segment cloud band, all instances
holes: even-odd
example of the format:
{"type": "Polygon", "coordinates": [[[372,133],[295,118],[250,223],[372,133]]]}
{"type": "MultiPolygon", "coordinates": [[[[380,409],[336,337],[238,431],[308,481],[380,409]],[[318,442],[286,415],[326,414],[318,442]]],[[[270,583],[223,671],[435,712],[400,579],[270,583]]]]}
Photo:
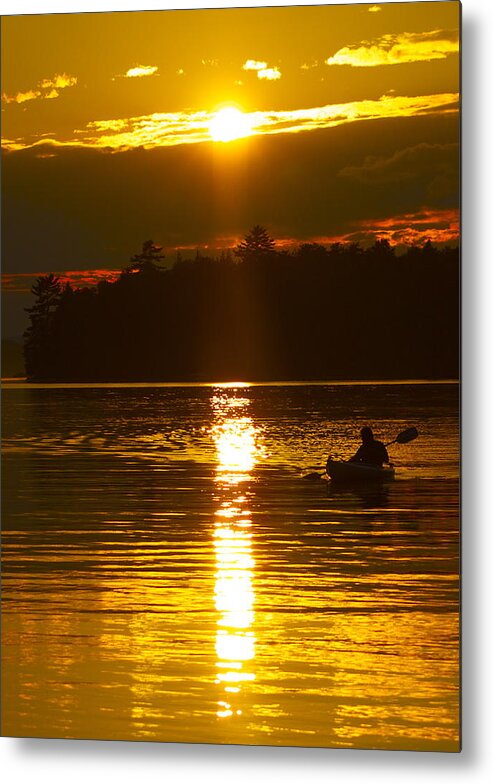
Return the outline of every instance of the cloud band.
{"type": "MultiPolygon", "coordinates": [[[[303,109],[260,112],[253,112],[246,115],[252,135],[268,135],[303,132],[333,127],[351,122],[419,116],[433,114],[458,113],[458,93],[445,93],[422,96],[383,96],[377,100],[367,100],[303,109]]],[[[56,152],[57,146],[73,146],[114,151],[119,151],[142,147],[149,149],[184,144],[207,142],[211,141],[209,126],[215,116],[214,112],[194,112],[158,113],[143,116],[90,122],[84,129],[77,130],[72,138],[53,140],[39,139],[35,144],[52,145],[52,152],[56,152]]],[[[13,151],[35,146],[20,139],[4,141],[4,149],[13,151]]]]}

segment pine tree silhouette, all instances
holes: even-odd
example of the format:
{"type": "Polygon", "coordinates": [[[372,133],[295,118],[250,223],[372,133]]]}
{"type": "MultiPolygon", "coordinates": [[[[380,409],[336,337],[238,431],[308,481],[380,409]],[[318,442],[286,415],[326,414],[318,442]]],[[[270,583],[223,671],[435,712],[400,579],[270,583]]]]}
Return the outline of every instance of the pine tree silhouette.
{"type": "Polygon", "coordinates": [[[24,353],[27,377],[35,377],[39,375],[46,375],[52,365],[52,353],[51,342],[54,319],[59,305],[62,292],[62,285],[59,277],[50,274],[38,278],[31,288],[31,292],[36,298],[34,305],[26,310],[29,315],[30,324],[24,334],[24,353]]]}
{"type": "Polygon", "coordinates": [[[130,264],[123,273],[133,273],[137,272],[152,273],[161,271],[163,269],[162,264],[165,258],[162,252],[163,248],[155,244],[153,240],[148,240],[143,243],[142,250],[139,254],[134,255],[131,259],[130,264]]]}
{"type": "Polygon", "coordinates": [[[245,237],[243,241],[238,244],[234,250],[235,255],[243,259],[257,258],[275,252],[275,242],[270,236],[265,228],[259,225],[255,225],[245,237]]]}

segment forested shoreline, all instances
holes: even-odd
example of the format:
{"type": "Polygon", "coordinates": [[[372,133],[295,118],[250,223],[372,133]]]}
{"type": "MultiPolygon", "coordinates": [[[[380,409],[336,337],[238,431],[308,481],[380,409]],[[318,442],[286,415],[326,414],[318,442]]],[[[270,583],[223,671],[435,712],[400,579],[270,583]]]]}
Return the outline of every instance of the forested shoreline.
{"type": "Polygon", "coordinates": [[[428,242],[422,247],[412,246],[399,256],[385,239],[364,250],[355,243],[326,246],[304,243],[291,252],[280,251],[263,227],[256,226],[235,249],[214,258],[199,255],[191,261],[178,257],[170,267],[159,246],[148,240],[114,282],[102,281],[95,287],[75,289],[52,274],[38,278],[32,290],[36,302],[28,309],[30,324],[23,338],[27,379],[34,381],[94,382],[113,381],[258,381],[429,378],[457,378],[459,373],[459,249],[446,247],[439,249],[428,242]]]}

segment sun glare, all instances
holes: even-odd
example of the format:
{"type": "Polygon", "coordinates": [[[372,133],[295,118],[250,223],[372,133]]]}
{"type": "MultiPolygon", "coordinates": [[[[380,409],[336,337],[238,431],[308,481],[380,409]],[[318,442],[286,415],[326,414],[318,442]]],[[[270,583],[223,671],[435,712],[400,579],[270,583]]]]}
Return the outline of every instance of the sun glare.
{"type": "Polygon", "coordinates": [[[251,133],[251,125],[250,118],[238,109],[233,107],[226,107],[217,111],[210,123],[209,128],[209,133],[213,141],[220,142],[229,142],[247,136],[251,133]]]}

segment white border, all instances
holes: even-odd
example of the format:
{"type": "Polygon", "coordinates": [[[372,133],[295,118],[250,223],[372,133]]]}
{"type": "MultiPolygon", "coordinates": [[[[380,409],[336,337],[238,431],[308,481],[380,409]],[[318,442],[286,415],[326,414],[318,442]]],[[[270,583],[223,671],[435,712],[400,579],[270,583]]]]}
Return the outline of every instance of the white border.
{"type": "MultiPolygon", "coordinates": [[[[134,0],[121,0],[117,2],[113,0],[58,0],[19,0],[5,0],[2,4],[1,14],[23,14],[77,12],[89,12],[151,10],[236,7],[301,5],[324,5],[323,0],[300,0],[292,3],[284,0],[270,0],[264,3],[253,0],[240,0],[236,2],[229,0],[177,0],[142,0],[138,2],[134,0]]],[[[345,0],[334,0],[333,4],[343,4],[345,0]]]]}
{"type": "MultiPolygon", "coordinates": [[[[332,0],[328,2],[321,0],[298,0],[291,2],[287,0],[267,0],[263,3],[259,0],[210,0],[139,0],[82,0],[2,0],[1,15],[16,14],[33,14],[46,13],[119,11],[207,8],[306,5],[338,5],[347,4],[346,0],[332,0]]],[[[386,2],[415,2],[416,0],[368,0],[360,0],[359,4],[385,5],[386,2]]],[[[488,0],[465,0],[464,5],[467,9],[479,8],[483,5],[488,4],[488,0]]],[[[421,2],[435,2],[438,0],[421,0],[421,2]]],[[[486,12],[485,17],[490,16],[486,12]]]]}
{"type": "MultiPolygon", "coordinates": [[[[463,480],[463,613],[463,753],[457,754],[270,748],[166,744],[0,739],[0,768],[5,781],[14,784],[25,781],[41,784],[87,784],[88,777],[97,783],[107,777],[119,784],[136,781],[213,783],[280,782],[287,784],[322,782],[415,784],[416,780],[431,784],[482,783],[493,779],[492,728],[493,697],[492,592],[493,515],[489,514],[491,503],[493,372],[491,344],[493,337],[493,202],[491,195],[493,144],[491,75],[493,71],[493,3],[489,0],[463,0],[463,480]]],[[[189,0],[142,1],[76,0],[2,0],[2,14],[83,11],[134,10],[232,6],[231,0],[196,2],[189,0]]],[[[257,0],[239,0],[238,6],[263,5],[257,0]]],[[[269,5],[288,5],[287,0],[270,0],[269,5]]],[[[298,5],[324,4],[299,0],[298,5]]]]}

